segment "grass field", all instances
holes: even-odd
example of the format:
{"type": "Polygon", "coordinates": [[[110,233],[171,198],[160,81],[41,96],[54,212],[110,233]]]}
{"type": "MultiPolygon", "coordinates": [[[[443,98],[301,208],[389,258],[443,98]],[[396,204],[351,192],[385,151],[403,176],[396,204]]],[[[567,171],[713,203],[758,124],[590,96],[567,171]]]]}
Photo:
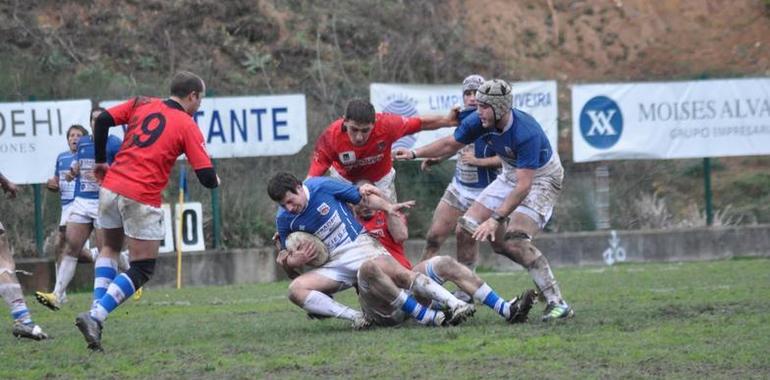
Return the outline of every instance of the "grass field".
{"type": "MultiPolygon", "coordinates": [[[[73,323],[75,315],[89,306],[90,294],[70,294],[70,302],[59,312],[50,312],[28,297],[35,318],[55,339],[42,342],[20,341],[11,336],[8,322],[0,335],[0,378],[454,378],[629,378],[652,377],[691,378],[769,378],[770,370],[770,259],[748,259],[713,262],[656,264],[627,264],[611,267],[558,269],[563,291],[578,312],[574,320],[548,325],[535,321],[520,325],[508,325],[482,305],[474,318],[460,327],[432,329],[411,325],[399,328],[353,332],[347,323],[337,320],[311,321],[285,298],[287,283],[182,289],[148,289],[140,302],[128,301],[107,320],[103,341],[106,353],[90,353],[73,323]]],[[[511,294],[532,284],[525,272],[480,274],[500,293],[511,294]]],[[[337,299],[356,306],[354,294],[348,290],[337,299]]],[[[532,317],[541,314],[543,304],[534,307],[532,317]]]]}

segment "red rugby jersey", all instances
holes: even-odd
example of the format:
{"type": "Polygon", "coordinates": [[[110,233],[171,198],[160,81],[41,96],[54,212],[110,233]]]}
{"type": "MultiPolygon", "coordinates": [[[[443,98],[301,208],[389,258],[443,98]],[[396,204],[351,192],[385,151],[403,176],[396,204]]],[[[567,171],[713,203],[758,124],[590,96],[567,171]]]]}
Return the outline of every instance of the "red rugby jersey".
{"type": "MultiPolygon", "coordinates": [[[[394,259],[407,269],[412,270],[412,264],[405,255],[403,245],[394,240],[388,229],[388,225],[387,214],[381,210],[376,210],[374,215],[369,221],[358,218],[368,233],[376,237],[383,246],[384,246],[394,259]]],[[[402,215],[400,217],[405,224],[406,222],[406,218],[402,215]]]]}
{"type": "Polygon", "coordinates": [[[392,114],[382,113],[376,113],[373,130],[365,145],[359,147],[352,144],[349,137],[342,127],[343,119],[339,119],[330,124],[324,132],[319,137],[315,147],[308,176],[322,176],[331,166],[345,178],[353,182],[364,179],[374,182],[388,174],[392,168],[391,149],[394,142],[404,136],[421,131],[422,124],[420,118],[410,118],[392,114]]]}
{"type": "Polygon", "coordinates": [[[184,154],[194,170],[213,167],[206,150],[203,137],[197,125],[190,115],[174,100],[143,97],[136,97],[107,110],[117,125],[124,124],[128,126],[122,145],[107,173],[102,186],[114,192],[144,204],[160,208],[162,191],[168,182],[170,172],[179,155],[184,154]]]}

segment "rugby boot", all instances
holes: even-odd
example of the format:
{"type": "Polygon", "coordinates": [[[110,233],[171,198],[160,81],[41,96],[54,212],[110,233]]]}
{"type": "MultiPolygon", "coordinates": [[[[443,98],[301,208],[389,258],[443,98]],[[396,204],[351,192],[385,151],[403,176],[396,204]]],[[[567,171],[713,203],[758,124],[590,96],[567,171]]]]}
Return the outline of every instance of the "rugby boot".
{"type": "Polygon", "coordinates": [[[49,336],[43,331],[41,327],[35,324],[24,324],[19,322],[15,322],[12,332],[15,337],[20,338],[26,338],[36,340],[40,340],[49,339],[49,336]]]}
{"type": "Polygon", "coordinates": [[[562,301],[559,303],[549,302],[545,310],[541,319],[544,322],[549,322],[555,320],[572,318],[574,315],[574,311],[566,302],[562,301]]]}
{"type": "Polygon", "coordinates": [[[61,304],[57,297],[54,293],[47,293],[38,291],[34,294],[36,299],[39,303],[53,311],[57,311],[60,310],[61,304]]]}
{"type": "Polygon", "coordinates": [[[94,351],[103,351],[101,344],[102,328],[102,324],[98,321],[92,318],[89,312],[83,312],[77,316],[75,323],[78,328],[83,335],[88,345],[88,348],[94,351]]]}
{"type": "Polygon", "coordinates": [[[534,289],[527,289],[520,296],[513,299],[510,303],[509,316],[506,320],[511,323],[524,323],[528,321],[528,315],[532,307],[536,301],[537,293],[534,289]]]}
{"type": "Polygon", "coordinates": [[[454,326],[458,325],[473,316],[476,310],[474,305],[463,302],[457,305],[448,312],[448,318],[446,322],[450,325],[454,326]]]}

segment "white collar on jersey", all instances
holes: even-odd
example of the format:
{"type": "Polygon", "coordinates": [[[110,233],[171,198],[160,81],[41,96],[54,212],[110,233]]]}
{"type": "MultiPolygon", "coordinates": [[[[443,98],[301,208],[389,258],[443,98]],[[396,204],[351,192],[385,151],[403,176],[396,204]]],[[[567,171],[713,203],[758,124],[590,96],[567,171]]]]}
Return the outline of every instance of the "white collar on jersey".
{"type": "Polygon", "coordinates": [[[500,134],[502,134],[509,130],[512,126],[514,121],[514,117],[513,112],[514,111],[510,110],[510,116],[509,121],[502,131],[498,131],[496,127],[493,128],[493,133],[500,134]]]}

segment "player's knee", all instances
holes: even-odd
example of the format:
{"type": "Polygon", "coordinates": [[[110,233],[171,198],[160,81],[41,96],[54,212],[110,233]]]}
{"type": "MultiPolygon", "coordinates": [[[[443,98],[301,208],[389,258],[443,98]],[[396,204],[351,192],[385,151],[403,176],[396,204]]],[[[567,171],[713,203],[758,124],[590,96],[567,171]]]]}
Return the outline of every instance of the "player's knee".
{"type": "Polygon", "coordinates": [[[455,272],[453,268],[456,262],[453,258],[446,256],[436,256],[429,260],[425,268],[426,275],[436,282],[442,284],[447,281],[451,281],[454,277],[455,272]]]}
{"type": "Polygon", "coordinates": [[[130,262],[130,268],[126,271],[126,275],[133,281],[134,287],[138,289],[140,287],[149,280],[154,272],[155,267],[156,263],[156,259],[146,259],[144,260],[138,260],[130,262]]]}
{"type": "Polygon", "coordinates": [[[525,232],[521,231],[510,231],[505,233],[504,239],[505,243],[505,249],[515,261],[526,268],[530,268],[536,260],[542,256],[540,252],[532,243],[531,236],[525,232]]]}
{"type": "Polygon", "coordinates": [[[358,279],[369,282],[376,278],[381,271],[375,262],[371,260],[367,260],[359,266],[358,275],[358,279]]]}
{"type": "Polygon", "coordinates": [[[426,249],[434,251],[439,249],[441,245],[441,240],[439,236],[435,233],[431,231],[427,234],[426,239],[426,249]]]}

